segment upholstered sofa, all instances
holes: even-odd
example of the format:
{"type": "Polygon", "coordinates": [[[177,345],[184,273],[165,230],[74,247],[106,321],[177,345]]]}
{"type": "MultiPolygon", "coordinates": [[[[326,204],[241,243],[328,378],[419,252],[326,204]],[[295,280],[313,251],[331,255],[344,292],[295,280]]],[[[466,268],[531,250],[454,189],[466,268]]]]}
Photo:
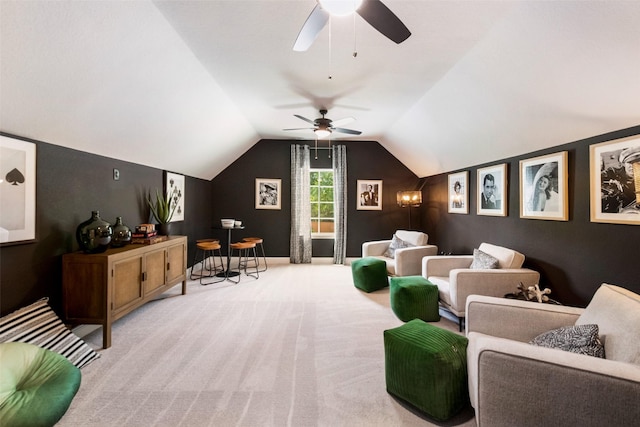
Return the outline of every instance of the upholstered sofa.
{"type": "Polygon", "coordinates": [[[467,299],[468,375],[470,399],[475,411],[478,426],[581,426],[637,426],[640,421],[640,295],[614,285],[602,284],[586,309],[501,298],[473,295],[467,299]],[[604,346],[605,359],[557,349],[562,342],[553,341],[555,348],[536,346],[528,343],[542,333],[568,326],[598,324],[599,339],[604,346]]]}
{"type": "Polygon", "coordinates": [[[428,245],[428,235],[419,231],[397,230],[392,238],[388,240],[372,241],[363,243],[362,248],[362,257],[374,257],[385,261],[388,273],[393,276],[405,276],[420,275],[422,268],[422,258],[426,256],[437,255],[438,250],[437,245],[428,245]]]}
{"type": "Polygon", "coordinates": [[[476,294],[501,297],[508,293],[516,292],[519,284],[529,287],[538,284],[540,275],[536,271],[522,267],[525,259],[524,255],[512,249],[486,243],[482,243],[477,250],[496,259],[498,264],[491,268],[471,268],[474,261],[474,255],[427,256],[423,258],[421,272],[423,276],[432,283],[438,286],[440,305],[458,317],[461,330],[464,322],[466,300],[469,295],[476,294]]]}

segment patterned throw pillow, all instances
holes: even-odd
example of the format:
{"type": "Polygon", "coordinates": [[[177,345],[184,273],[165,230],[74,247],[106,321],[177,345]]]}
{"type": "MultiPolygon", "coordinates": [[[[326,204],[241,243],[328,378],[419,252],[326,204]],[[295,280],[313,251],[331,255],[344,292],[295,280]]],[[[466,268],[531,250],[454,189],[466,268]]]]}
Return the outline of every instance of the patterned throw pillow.
{"type": "Polygon", "coordinates": [[[530,343],[531,344],[543,347],[559,349],[575,353],[587,355],[595,357],[605,358],[604,347],[600,340],[598,335],[599,331],[598,325],[594,324],[568,326],[549,331],[542,334],[533,339],[530,343]]]}
{"type": "Polygon", "coordinates": [[[389,246],[383,255],[384,256],[390,258],[395,258],[395,250],[403,248],[413,247],[416,246],[399,238],[394,234],[391,242],[389,246]]]}
{"type": "Polygon", "coordinates": [[[469,269],[494,269],[498,268],[499,264],[499,260],[492,256],[484,252],[474,248],[473,258],[474,257],[473,261],[469,269]]]}
{"type": "Polygon", "coordinates": [[[0,342],[20,342],[33,344],[60,354],[80,369],[101,356],[81,339],[68,329],[48,304],[48,298],[43,298],[30,305],[22,308],[0,318],[0,342]]]}

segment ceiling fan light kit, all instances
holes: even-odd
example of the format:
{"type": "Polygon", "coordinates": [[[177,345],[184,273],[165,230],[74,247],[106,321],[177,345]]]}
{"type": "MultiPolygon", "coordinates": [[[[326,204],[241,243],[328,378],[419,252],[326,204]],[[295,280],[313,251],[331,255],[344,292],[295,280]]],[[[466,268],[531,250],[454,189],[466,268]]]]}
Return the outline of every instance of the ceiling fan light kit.
{"type": "Polygon", "coordinates": [[[318,0],[323,9],[333,16],[347,16],[355,12],[362,4],[362,0],[318,0]]]}

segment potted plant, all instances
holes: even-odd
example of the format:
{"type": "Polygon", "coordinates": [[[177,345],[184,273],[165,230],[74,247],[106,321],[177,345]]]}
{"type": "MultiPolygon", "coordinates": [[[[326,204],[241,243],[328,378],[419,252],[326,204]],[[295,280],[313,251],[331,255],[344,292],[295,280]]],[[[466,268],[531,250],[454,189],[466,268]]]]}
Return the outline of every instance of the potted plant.
{"type": "Polygon", "coordinates": [[[174,213],[181,195],[176,190],[172,193],[163,194],[156,188],[156,197],[154,201],[148,196],[148,203],[154,218],[159,224],[159,233],[167,235],[169,234],[168,225],[174,213]]]}

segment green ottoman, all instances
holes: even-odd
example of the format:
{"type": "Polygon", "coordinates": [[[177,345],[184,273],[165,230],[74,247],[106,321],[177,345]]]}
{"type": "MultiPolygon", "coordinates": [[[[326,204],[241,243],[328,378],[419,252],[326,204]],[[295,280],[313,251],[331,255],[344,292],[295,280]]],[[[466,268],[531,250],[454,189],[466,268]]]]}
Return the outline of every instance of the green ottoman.
{"type": "Polygon", "coordinates": [[[438,287],[421,276],[406,276],[402,277],[393,277],[389,279],[390,293],[390,304],[393,311],[400,320],[406,322],[417,318],[428,322],[440,320],[438,304],[438,287]]]}
{"type": "Polygon", "coordinates": [[[353,280],[356,287],[368,293],[374,291],[381,289],[388,286],[387,270],[385,261],[372,257],[368,257],[356,260],[351,263],[353,280]]]}
{"type": "Polygon", "coordinates": [[[0,425],[16,427],[25,426],[53,426],[62,418],[79,388],[81,380],[80,370],[60,354],[34,345],[18,342],[0,343],[0,425]]]}
{"type": "Polygon", "coordinates": [[[419,319],[414,319],[399,327],[384,331],[385,367],[386,388],[389,393],[405,401],[439,421],[447,420],[469,404],[466,356],[467,338],[429,324],[419,319]]]}

